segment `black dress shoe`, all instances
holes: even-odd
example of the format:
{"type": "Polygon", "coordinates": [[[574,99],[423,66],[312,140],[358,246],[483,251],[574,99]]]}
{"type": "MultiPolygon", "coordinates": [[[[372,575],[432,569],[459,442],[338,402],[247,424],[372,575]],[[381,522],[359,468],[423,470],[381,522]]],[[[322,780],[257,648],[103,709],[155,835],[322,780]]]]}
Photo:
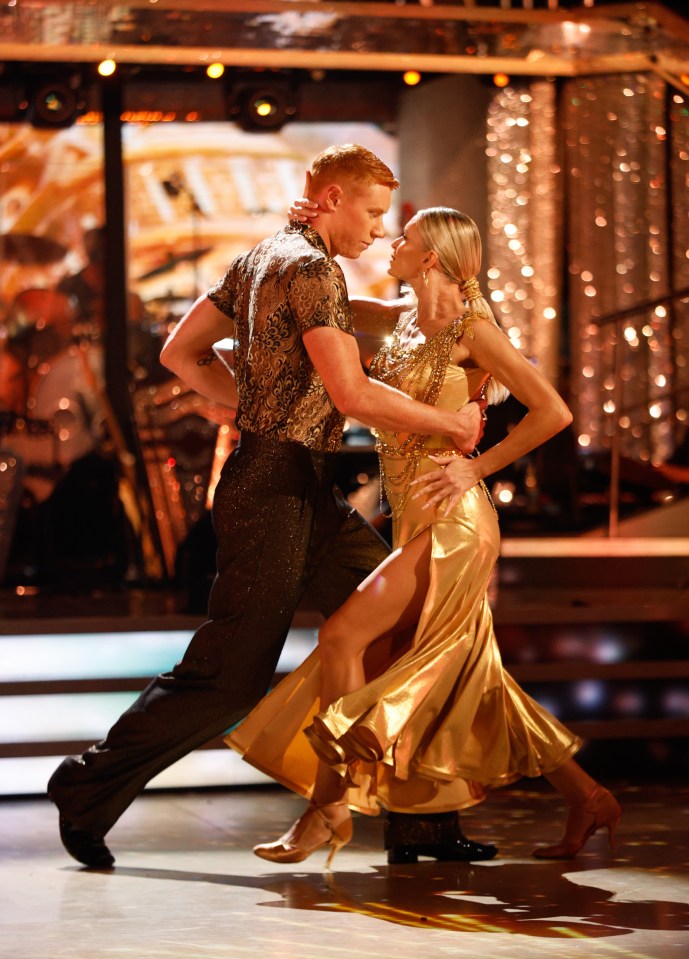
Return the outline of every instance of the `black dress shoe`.
{"type": "Polygon", "coordinates": [[[430,857],[442,862],[466,862],[491,860],[496,856],[498,851],[497,847],[491,844],[481,844],[463,837],[452,842],[444,844],[412,845],[395,844],[388,849],[388,864],[398,864],[417,863],[419,856],[430,857]]]}
{"type": "Polygon", "coordinates": [[[385,825],[385,847],[388,852],[388,864],[403,864],[416,863],[419,856],[431,857],[439,861],[454,862],[487,861],[494,858],[499,850],[494,845],[477,843],[467,838],[461,831],[458,813],[420,814],[405,814],[388,812],[385,825]]]}
{"type": "Polygon", "coordinates": [[[60,816],[59,821],[60,838],[66,850],[73,858],[87,866],[98,869],[108,869],[114,865],[115,859],[104,842],[103,838],[76,827],[60,816]]]}

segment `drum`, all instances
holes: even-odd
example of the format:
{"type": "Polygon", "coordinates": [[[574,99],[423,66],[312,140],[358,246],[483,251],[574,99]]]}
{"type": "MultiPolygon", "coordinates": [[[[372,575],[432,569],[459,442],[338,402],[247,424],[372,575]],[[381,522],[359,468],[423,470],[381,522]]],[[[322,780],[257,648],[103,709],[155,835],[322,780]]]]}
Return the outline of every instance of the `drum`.
{"type": "Polygon", "coordinates": [[[65,468],[77,459],[96,448],[103,433],[103,417],[98,398],[94,393],[84,362],[88,363],[93,376],[102,382],[104,361],[102,347],[93,344],[85,351],[77,344],[73,344],[46,362],[40,364],[33,376],[27,401],[27,411],[30,419],[50,424],[54,440],[53,463],[65,468]]]}
{"type": "Polygon", "coordinates": [[[75,304],[72,298],[65,293],[54,289],[35,288],[26,290],[17,294],[9,308],[6,323],[7,347],[24,362],[29,370],[35,369],[38,365],[66,348],[72,338],[76,312],[75,304]]]}

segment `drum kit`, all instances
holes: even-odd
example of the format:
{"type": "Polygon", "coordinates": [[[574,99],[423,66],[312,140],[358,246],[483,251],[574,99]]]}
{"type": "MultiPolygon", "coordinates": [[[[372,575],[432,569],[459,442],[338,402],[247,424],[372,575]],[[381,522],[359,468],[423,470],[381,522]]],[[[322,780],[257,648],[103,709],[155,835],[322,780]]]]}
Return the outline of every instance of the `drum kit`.
{"type": "MultiPolygon", "coordinates": [[[[7,308],[0,331],[2,347],[0,351],[0,446],[20,459],[25,467],[24,483],[39,503],[48,496],[59,473],[76,458],[93,448],[96,438],[96,427],[83,395],[83,379],[77,354],[79,347],[73,343],[73,328],[76,317],[76,306],[70,297],[56,289],[31,287],[16,294],[7,308]]],[[[10,233],[0,236],[0,259],[24,266],[40,266],[59,262],[67,252],[62,245],[46,237],[10,233]]]]}
{"type": "MultiPolygon", "coordinates": [[[[62,290],[29,285],[11,297],[8,305],[0,311],[0,460],[18,464],[12,474],[21,486],[24,503],[40,504],[48,499],[59,481],[76,461],[100,448],[103,438],[112,433],[103,386],[104,358],[100,322],[83,323],[77,298],[62,290]]],[[[139,395],[155,391],[171,378],[158,362],[161,346],[169,331],[192,304],[193,298],[170,293],[147,300],[130,318],[129,342],[130,370],[139,395]]],[[[46,237],[15,233],[0,235],[0,262],[30,269],[60,263],[68,251],[59,243],[46,237]]],[[[3,561],[13,530],[18,491],[0,491],[0,499],[4,504],[15,503],[13,511],[3,509],[0,521],[0,582],[4,579],[3,561]]],[[[186,258],[193,262],[209,250],[175,257],[140,279],[160,276],[186,258]]],[[[6,469],[1,481],[10,475],[6,469]]]]}
{"type": "MultiPolygon", "coordinates": [[[[70,426],[53,422],[53,413],[69,413],[69,406],[60,410],[62,397],[48,401],[44,382],[53,365],[53,358],[63,354],[72,320],[72,306],[62,294],[48,289],[28,288],[13,298],[0,323],[0,463],[1,477],[0,502],[0,580],[4,579],[19,506],[26,489],[38,503],[46,498],[54,486],[55,464],[60,461],[59,443],[60,428],[71,432],[70,426]]],[[[48,238],[20,233],[0,234],[0,262],[22,267],[41,267],[59,262],[67,252],[62,245],[48,238]]],[[[62,392],[59,388],[51,387],[53,392],[62,392]]]]}
{"type": "MultiPolygon", "coordinates": [[[[55,288],[30,287],[16,294],[8,306],[4,320],[0,315],[0,447],[10,449],[24,460],[27,468],[26,481],[40,502],[49,493],[55,476],[59,476],[70,464],[96,447],[102,435],[102,418],[89,385],[91,375],[101,382],[103,374],[103,349],[99,332],[100,323],[81,323],[78,303],[74,296],[55,288]]],[[[130,331],[130,351],[134,376],[141,386],[170,376],[159,367],[158,359],[162,343],[172,325],[191,305],[191,299],[170,294],[147,302],[140,316],[135,316],[130,331]]],[[[48,237],[10,233],[0,236],[0,260],[23,266],[45,266],[59,262],[68,253],[64,246],[48,237]]],[[[176,256],[173,263],[165,263],[152,272],[157,276],[178,263],[182,257],[176,256]]]]}

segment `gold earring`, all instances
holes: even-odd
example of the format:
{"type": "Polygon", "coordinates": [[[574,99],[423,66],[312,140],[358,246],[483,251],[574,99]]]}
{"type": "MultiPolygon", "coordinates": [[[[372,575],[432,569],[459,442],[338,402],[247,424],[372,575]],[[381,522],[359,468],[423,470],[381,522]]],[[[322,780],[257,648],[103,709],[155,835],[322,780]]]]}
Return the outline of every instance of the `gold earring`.
{"type": "Polygon", "coordinates": [[[423,271],[422,276],[424,285],[427,286],[429,281],[428,282],[428,278],[427,271],[423,271]]]}

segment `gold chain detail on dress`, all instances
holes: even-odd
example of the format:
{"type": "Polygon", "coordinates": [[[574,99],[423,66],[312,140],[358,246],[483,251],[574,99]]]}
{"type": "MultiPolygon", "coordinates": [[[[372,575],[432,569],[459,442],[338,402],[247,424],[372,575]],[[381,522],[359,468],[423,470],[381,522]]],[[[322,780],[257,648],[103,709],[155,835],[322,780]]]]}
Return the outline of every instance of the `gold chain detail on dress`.
{"type": "MultiPolygon", "coordinates": [[[[466,333],[473,338],[473,324],[466,314],[449,324],[423,343],[413,347],[402,347],[399,341],[399,325],[389,342],[375,356],[370,369],[372,376],[405,393],[415,400],[435,406],[443,385],[454,345],[466,333]]],[[[399,501],[396,506],[391,504],[393,518],[397,518],[403,511],[421,459],[427,454],[424,448],[428,435],[412,433],[400,443],[393,446],[385,443],[378,434],[376,447],[379,454],[381,478],[381,501],[384,489],[387,494],[399,492],[399,501]],[[398,476],[390,477],[383,461],[384,456],[406,462],[398,476]]]]}

